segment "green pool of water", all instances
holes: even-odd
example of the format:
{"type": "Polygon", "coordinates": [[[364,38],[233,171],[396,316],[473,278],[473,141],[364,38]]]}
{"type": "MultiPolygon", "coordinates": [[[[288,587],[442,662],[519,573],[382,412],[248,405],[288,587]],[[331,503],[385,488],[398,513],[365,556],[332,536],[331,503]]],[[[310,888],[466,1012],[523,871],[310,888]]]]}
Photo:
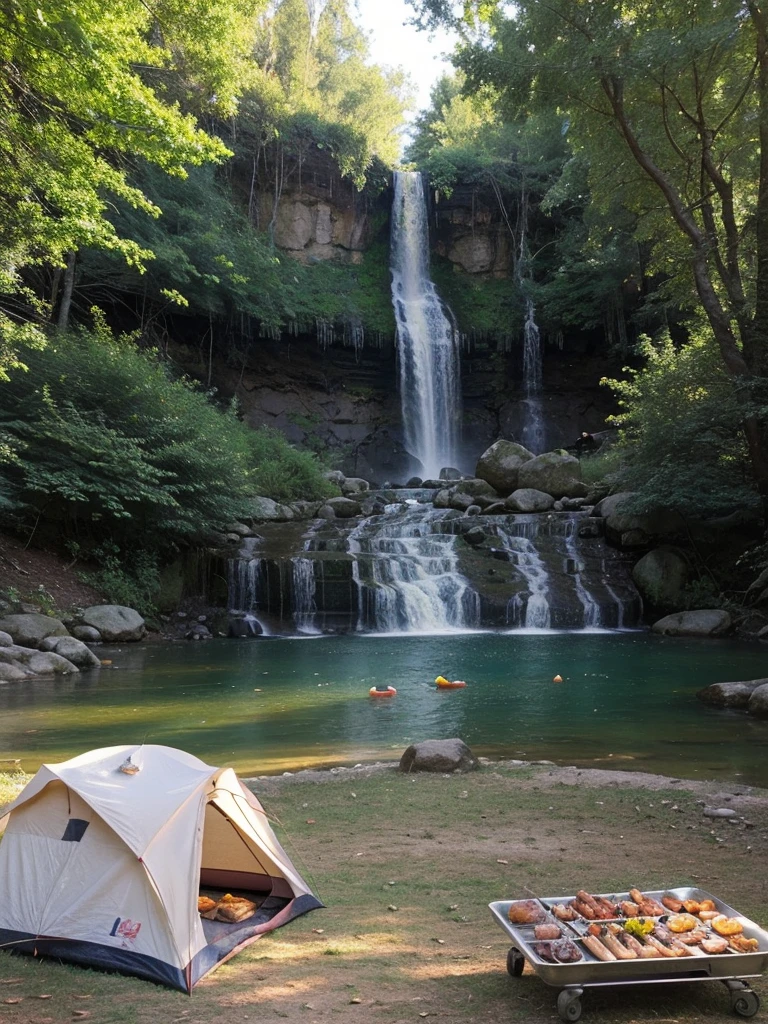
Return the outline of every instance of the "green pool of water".
{"type": "Polygon", "coordinates": [[[689,778],[727,778],[768,787],[768,721],[706,707],[695,699],[695,691],[711,682],[767,676],[765,648],[740,642],[674,640],[641,633],[512,634],[485,633],[431,636],[357,636],[194,643],[98,649],[102,658],[112,658],[113,667],[54,682],[0,685],[0,758],[21,758],[26,770],[100,746],[144,741],[179,746],[212,763],[250,774],[397,757],[409,742],[426,738],[462,737],[478,754],[552,760],[556,763],[653,771],[689,778]],[[432,681],[439,674],[467,680],[466,690],[436,691],[432,681]],[[396,685],[399,695],[388,701],[368,697],[371,685],[396,685]],[[556,673],[565,677],[562,685],[551,682],[556,673]]]}

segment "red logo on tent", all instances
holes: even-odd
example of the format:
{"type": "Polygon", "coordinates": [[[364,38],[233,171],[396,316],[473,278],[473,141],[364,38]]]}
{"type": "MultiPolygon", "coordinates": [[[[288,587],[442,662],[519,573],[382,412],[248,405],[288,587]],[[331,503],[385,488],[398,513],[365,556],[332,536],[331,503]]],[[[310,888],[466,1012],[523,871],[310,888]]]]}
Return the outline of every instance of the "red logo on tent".
{"type": "Polygon", "coordinates": [[[119,937],[131,941],[135,940],[140,930],[141,926],[141,922],[134,922],[130,919],[123,920],[117,917],[109,934],[112,936],[119,937]]]}

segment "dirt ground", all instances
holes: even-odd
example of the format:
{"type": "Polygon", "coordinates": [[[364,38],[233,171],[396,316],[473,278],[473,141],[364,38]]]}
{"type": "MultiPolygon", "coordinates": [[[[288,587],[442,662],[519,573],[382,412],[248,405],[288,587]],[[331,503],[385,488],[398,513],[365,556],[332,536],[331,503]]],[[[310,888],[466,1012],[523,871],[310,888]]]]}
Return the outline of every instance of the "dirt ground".
{"type": "Polygon", "coordinates": [[[18,592],[22,600],[35,604],[39,603],[41,589],[50,595],[57,609],[64,610],[75,607],[86,607],[101,603],[103,597],[96,589],[81,582],[76,574],[85,567],[64,558],[50,551],[38,550],[32,547],[25,549],[24,543],[6,533],[0,535],[0,592],[12,587],[18,592]]]}
{"type": "MultiPolygon", "coordinates": [[[[140,981],[22,957],[0,956],[0,1019],[6,1024],[59,1024],[81,1018],[111,1024],[210,1024],[283,1020],[293,1024],[415,1024],[432,1017],[451,1024],[548,1024],[556,1020],[556,991],[540,982],[527,966],[522,978],[510,978],[504,965],[510,941],[490,917],[489,901],[522,896],[571,894],[582,887],[596,893],[695,885],[713,892],[765,927],[768,921],[768,791],[684,781],[641,774],[494,763],[466,776],[403,775],[387,764],[251,780],[294,863],[327,906],[258,941],[204,979],[188,997],[140,981]],[[703,817],[704,805],[734,808],[731,821],[703,817]]],[[[726,987],[711,982],[596,989],[584,993],[584,1022],[682,1024],[732,1020],[726,987]]],[[[756,980],[754,989],[768,999],[768,986],[756,980]]]]}

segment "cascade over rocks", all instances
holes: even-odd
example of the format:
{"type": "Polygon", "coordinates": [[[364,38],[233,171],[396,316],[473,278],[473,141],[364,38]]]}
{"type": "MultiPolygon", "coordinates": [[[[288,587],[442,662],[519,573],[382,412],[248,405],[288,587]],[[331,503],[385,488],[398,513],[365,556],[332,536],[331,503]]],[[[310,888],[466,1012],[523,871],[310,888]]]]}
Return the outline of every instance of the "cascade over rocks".
{"type": "Polygon", "coordinates": [[[0,630],[10,635],[16,644],[29,647],[37,647],[41,641],[50,636],[67,636],[68,632],[63,622],[53,617],[36,613],[11,614],[0,620],[0,630]]]}
{"type": "Polygon", "coordinates": [[[578,459],[572,456],[555,452],[547,452],[522,463],[519,469],[517,487],[527,489],[535,489],[551,495],[556,499],[566,497],[573,498],[586,496],[588,489],[581,479],[581,465],[578,459]]]}
{"type": "Polygon", "coordinates": [[[479,761],[464,742],[458,738],[442,740],[427,740],[410,745],[403,754],[399,763],[399,770],[408,773],[418,771],[445,773],[478,770],[481,766],[479,761]]]}
{"type": "Polygon", "coordinates": [[[731,629],[733,624],[731,617],[726,611],[719,609],[701,609],[679,612],[669,615],[654,623],[651,628],[654,633],[672,636],[717,637],[727,634],[731,629]]]}
{"type": "Polygon", "coordinates": [[[86,608],[82,615],[83,623],[97,630],[104,641],[109,642],[125,642],[141,640],[146,631],[144,620],[138,612],[126,606],[106,604],[86,608]]]}
{"type": "Polygon", "coordinates": [[[501,439],[496,442],[482,454],[477,464],[475,472],[476,477],[488,482],[495,491],[503,495],[509,494],[518,487],[518,476],[521,467],[534,458],[533,453],[518,443],[501,439]]]}
{"type": "Polygon", "coordinates": [[[689,569],[687,561],[678,550],[668,547],[660,547],[647,553],[637,562],[632,571],[632,578],[645,602],[656,608],[666,610],[679,608],[683,600],[685,589],[689,579],[689,569]]]}

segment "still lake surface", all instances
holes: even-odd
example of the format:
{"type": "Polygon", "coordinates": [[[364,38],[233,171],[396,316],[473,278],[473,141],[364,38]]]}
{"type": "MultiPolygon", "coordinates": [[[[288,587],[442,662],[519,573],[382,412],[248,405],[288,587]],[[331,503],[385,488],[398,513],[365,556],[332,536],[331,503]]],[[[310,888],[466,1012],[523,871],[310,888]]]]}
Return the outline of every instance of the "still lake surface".
{"type": "Polygon", "coordinates": [[[196,643],[96,648],[114,666],[69,679],[0,685],[0,758],[20,758],[27,771],[99,746],[147,741],[181,747],[216,765],[228,764],[247,775],[399,757],[405,746],[419,739],[461,736],[477,754],[659,772],[685,778],[721,778],[768,787],[768,721],[706,707],[694,697],[697,690],[711,682],[768,676],[768,655],[762,645],[737,642],[669,639],[644,633],[531,632],[418,635],[352,635],[301,639],[223,640],[196,643]],[[439,674],[468,681],[464,690],[436,691],[432,680],[439,674]],[[386,701],[368,697],[370,686],[394,684],[399,695],[386,701]],[[565,677],[562,685],[551,682],[557,673],[565,677]]]}

